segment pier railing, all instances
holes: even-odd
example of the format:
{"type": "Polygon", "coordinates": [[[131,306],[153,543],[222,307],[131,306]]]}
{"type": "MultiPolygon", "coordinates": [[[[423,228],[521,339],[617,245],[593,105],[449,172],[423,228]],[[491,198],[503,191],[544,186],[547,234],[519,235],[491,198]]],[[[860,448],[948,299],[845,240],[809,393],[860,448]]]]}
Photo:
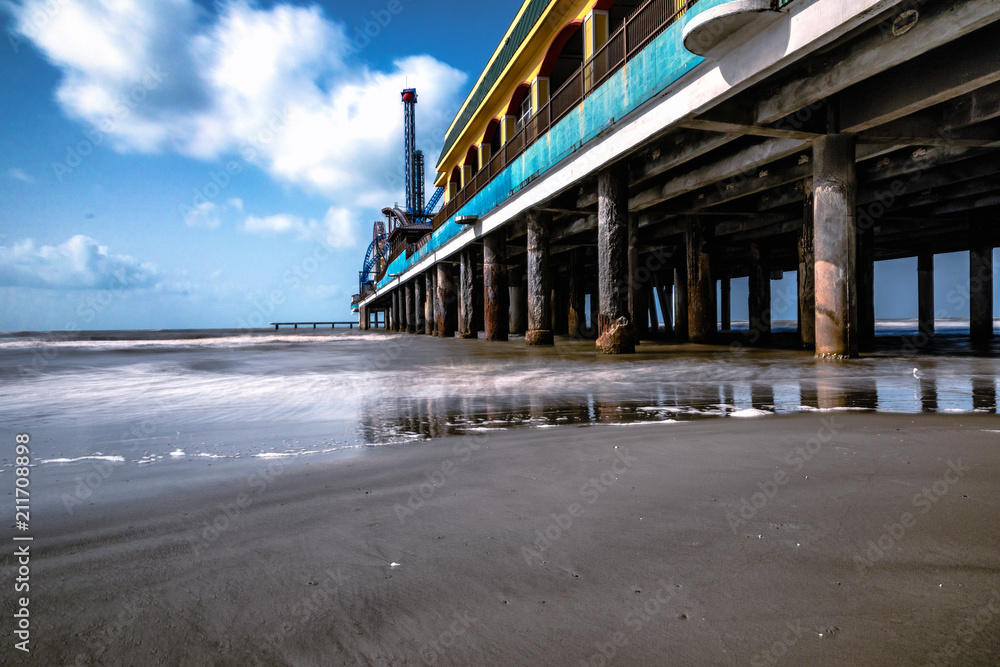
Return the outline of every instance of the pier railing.
{"type": "Polygon", "coordinates": [[[318,325],[321,326],[330,325],[331,328],[336,328],[337,325],[348,326],[351,330],[355,324],[359,323],[355,321],[326,321],[322,322],[309,321],[305,322],[269,322],[268,324],[273,326],[276,331],[282,326],[293,326],[293,328],[298,329],[301,324],[303,327],[310,326],[314,329],[316,329],[318,325]]]}
{"type": "MultiPolygon", "coordinates": [[[[492,157],[439,211],[432,220],[432,231],[437,230],[557,123],[588,97],[594,93],[629,61],[702,0],[646,0],[631,13],[599,49],[577,69],[507,143],[500,147],[492,157]]],[[[428,234],[416,244],[408,247],[404,243],[390,249],[386,269],[378,277],[378,281],[382,280],[389,265],[406,250],[408,257],[430,241],[428,234]]],[[[782,9],[795,0],[772,0],[772,10],[782,9]]]]}
{"type": "Polygon", "coordinates": [[[595,53],[573,73],[538,111],[524,125],[474,176],[462,189],[443,206],[433,219],[432,228],[437,229],[442,225],[499,173],[549,130],[552,126],[589,95],[652,40],[684,15],[698,0],[647,0],[635,10],[595,53]]]}

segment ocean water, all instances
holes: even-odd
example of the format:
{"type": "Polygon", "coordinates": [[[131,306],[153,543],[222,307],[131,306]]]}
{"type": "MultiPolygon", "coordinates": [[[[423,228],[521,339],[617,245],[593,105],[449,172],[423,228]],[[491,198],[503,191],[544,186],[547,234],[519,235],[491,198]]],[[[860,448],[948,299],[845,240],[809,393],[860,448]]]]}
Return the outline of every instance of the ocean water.
{"type": "MultiPolygon", "coordinates": [[[[596,354],[593,341],[560,339],[552,349],[527,348],[519,338],[506,344],[354,330],[210,331],[163,331],[0,334],[0,422],[5,433],[31,433],[35,464],[53,466],[101,460],[130,465],[158,465],[176,459],[222,462],[229,459],[314,456],[449,435],[483,433],[498,429],[545,428],[560,425],[670,423],[694,419],[746,419],[752,428],[771,415],[824,410],[871,410],[889,412],[996,413],[1000,378],[1000,357],[996,343],[981,349],[970,346],[962,322],[938,322],[939,335],[929,342],[918,335],[913,321],[881,322],[875,352],[853,362],[826,362],[794,348],[794,332],[777,328],[774,350],[745,346],[738,335],[718,346],[643,342],[637,355],[613,357],[596,354]]],[[[8,472],[13,461],[0,455],[0,471],[8,472]]]]}

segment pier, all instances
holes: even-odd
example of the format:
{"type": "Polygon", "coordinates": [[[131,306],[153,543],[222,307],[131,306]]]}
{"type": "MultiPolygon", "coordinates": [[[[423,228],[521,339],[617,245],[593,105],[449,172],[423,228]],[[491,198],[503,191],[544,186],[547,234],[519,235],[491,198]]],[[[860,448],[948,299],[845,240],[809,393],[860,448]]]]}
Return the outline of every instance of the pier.
{"type": "Polygon", "coordinates": [[[267,323],[274,326],[275,330],[277,330],[282,326],[291,326],[297,330],[300,326],[310,326],[315,329],[319,326],[323,326],[328,325],[332,328],[336,328],[336,325],[347,326],[351,329],[359,323],[352,321],[344,321],[336,322],[332,321],[322,322],[316,322],[310,321],[308,322],[271,322],[267,323]]]}
{"type": "Polygon", "coordinates": [[[444,205],[436,212],[417,207],[417,217],[389,219],[390,233],[373,242],[376,259],[355,300],[362,330],[383,325],[393,331],[505,341],[514,333],[531,345],[556,345],[558,336],[592,338],[601,353],[628,354],[649,336],[711,344],[732,327],[732,280],[747,278],[750,344],[767,345],[772,336],[772,281],[790,272],[796,277],[798,344],[824,357],[852,358],[872,347],[875,329],[875,262],[916,257],[912,288],[918,295],[921,336],[934,336],[934,255],[968,252],[969,282],[960,290],[974,342],[994,337],[993,252],[1000,234],[1000,42],[995,38],[1000,4],[975,0],[742,0],[552,1],[526,0],[449,129],[435,171],[444,205]]]}

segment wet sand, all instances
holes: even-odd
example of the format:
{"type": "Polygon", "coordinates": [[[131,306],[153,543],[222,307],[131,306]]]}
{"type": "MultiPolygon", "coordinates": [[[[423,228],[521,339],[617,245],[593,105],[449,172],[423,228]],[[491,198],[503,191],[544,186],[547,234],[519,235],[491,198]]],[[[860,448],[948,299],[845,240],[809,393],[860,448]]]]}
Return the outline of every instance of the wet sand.
{"type": "MultiPolygon", "coordinates": [[[[995,664],[1000,650],[1000,422],[995,415],[896,415],[850,412],[826,412],[759,418],[616,426],[527,428],[372,449],[321,460],[178,461],[152,466],[71,465],[36,469],[31,572],[32,657],[37,664],[577,665],[586,664],[995,664]],[[66,505],[82,474],[108,475],[80,504],[66,505]]],[[[13,613],[11,596],[3,596],[3,614],[13,613]]],[[[1,654],[15,655],[7,639],[1,654]]]]}

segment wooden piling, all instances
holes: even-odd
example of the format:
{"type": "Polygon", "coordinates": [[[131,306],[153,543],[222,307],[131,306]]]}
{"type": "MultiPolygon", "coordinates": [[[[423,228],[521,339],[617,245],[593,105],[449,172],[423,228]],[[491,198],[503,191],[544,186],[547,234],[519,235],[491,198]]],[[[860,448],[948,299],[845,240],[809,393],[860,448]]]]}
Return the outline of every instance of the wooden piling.
{"type": "Polygon", "coordinates": [[[682,341],[688,340],[689,336],[688,292],[687,275],[687,266],[686,261],[681,261],[674,269],[674,298],[673,331],[675,337],[682,341]]]}

